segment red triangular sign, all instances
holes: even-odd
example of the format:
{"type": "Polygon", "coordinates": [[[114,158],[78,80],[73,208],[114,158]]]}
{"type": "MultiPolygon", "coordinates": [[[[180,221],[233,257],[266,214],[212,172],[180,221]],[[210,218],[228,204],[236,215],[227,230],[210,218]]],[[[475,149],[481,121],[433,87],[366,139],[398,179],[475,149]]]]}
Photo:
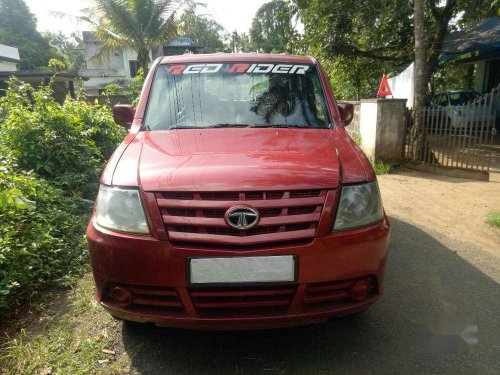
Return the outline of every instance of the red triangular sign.
{"type": "Polygon", "coordinates": [[[377,97],[392,95],[392,93],[388,83],[388,79],[386,75],[384,73],[377,93],[377,97]]]}

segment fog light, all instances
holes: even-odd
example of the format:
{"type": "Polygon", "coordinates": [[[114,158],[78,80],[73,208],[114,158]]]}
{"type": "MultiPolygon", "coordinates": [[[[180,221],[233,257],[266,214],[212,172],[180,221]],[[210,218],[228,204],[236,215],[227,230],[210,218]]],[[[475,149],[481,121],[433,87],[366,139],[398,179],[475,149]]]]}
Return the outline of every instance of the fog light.
{"type": "Polygon", "coordinates": [[[361,300],[367,297],[370,292],[372,287],[370,283],[368,281],[364,280],[360,280],[353,285],[350,291],[350,295],[353,300],[361,300]]]}
{"type": "Polygon", "coordinates": [[[123,288],[119,287],[116,287],[112,289],[111,293],[111,297],[113,301],[121,305],[129,305],[131,300],[131,296],[130,292],[123,288]]]}

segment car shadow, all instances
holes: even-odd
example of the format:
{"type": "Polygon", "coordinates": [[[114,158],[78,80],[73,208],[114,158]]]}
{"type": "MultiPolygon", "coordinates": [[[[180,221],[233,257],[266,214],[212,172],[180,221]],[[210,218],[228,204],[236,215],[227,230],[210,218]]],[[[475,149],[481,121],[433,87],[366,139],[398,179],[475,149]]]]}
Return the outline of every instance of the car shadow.
{"type": "Polygon", "coordinates": [[[419,228],[392,217],[393,229],[386,275],[386,290],[383,298],[368,310],[355,316],[331,320],[325,324],[296,328],[240,332],[219,332],[195,331],[161,328],[151,325],[124,323],[122,330],[123,347],[131,359],[133,371],[142,374],[367,374],[394,373],[482,373],[498,373],[500,366],[500,326],[498,322],[500,314],[500,288],[499,284],[465,261],[456,253],[419,228]],[[465,330],[462,338],[451,333],[465,330]],[[432,328],[437,335],[430,334],[432,323],[440,328],[432,328]]]}

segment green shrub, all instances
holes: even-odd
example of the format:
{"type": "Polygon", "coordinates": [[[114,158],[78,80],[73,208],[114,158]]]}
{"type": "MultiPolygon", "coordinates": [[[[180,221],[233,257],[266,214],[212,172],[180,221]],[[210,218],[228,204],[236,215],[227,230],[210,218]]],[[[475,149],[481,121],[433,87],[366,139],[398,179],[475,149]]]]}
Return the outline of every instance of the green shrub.
{"type": "Polygon", "coordinates": [[[104,95],[107,96],[123,95],[127,97],[127,99],[130,104],[137,105],[142,88],[145,80],[143,68],[139,68],[135,77],[127,86],[123,87],[115,83],[110,84],[105,87],[104,95]]]}
{"type": "Polygon", "coordinates": [[[88,262],[84,234],[91,210],[93,199],[97,190],[99,177],[105,163],[126,132],[113,122],[110,111],[107,107],[85,102],[82,98],[68,99],[63,106],[54,100],[48,87],[43,87],[37,90],[17,80],[11,80],[5,96],[0,100],[0,314],[15,311],[18,305],[45,287],[55,285],[64,285],[80,274],[88,262]]]}
{"type": "Polygon", "coordinates": [[[0,125],[0,141],[10,150],[22,170],[32,170],[41,176],[57,183],[59,187],[74,192],[82,192],[90,198],[97,187],[96,183],[106,160],[124,135],[123,129],[114,123],[108,108],[78,99],[68,99],[63,106],[53,99],[50,87],[46,86],[36,90],[30,85],[14,79],[9,82],[9,89],[4,97],[0,99],[0,112],[4,112],[5,116],[0,125]]]}
{"type": "Polygon", "coordinates": [[[486,222],[491,226],[493,227],[500,228],[500,211],[491,211],[487,216],[486,222]]]}
{"type": "Polygon", "coordinates": [[[392,171],[392,166],[383,162],[379,161],[376,161],[372,163],[374,170],[377,175],[382,175],[390,173],[391,169],[392,171]]]}
{"type": "Polygon", "coordinates": [[[65,283],[80,271],[87,260],[84,236],[85,226],[88,220],[89,204],[77,197],[71,196],[44,180],[28,173],[17,173],[6,170],[0,172],[0,191],[16,190],[31,205],[9,205],[0,211],[0,292],[0,314],[5,310],[14,308],[20,302],[19,298],[25,299],[44,286],[65,283]]]}

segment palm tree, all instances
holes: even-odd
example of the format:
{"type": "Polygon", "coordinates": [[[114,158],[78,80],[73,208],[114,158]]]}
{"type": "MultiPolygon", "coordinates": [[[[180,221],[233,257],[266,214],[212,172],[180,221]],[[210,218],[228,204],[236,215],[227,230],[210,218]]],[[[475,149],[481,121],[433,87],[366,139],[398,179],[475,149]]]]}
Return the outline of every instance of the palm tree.
{"type": "Polygon", "coordinates": [[[93,0],[94,6],[89,9],[88,15],[81,17],[81,19],[92,24],[95,28],[96,37],[102,41],[103,45],[94,58],[99,61],[110,56],[114,49],[128,46],[136,51],[138,63],[143,68],[145,75],[148,71],[149,52],[152,48],[160,46],[172,40],[177,34],[178,21],[176,16],[178,12],[186,8],[192,9],[197,5],[191,0],[93,0]]]}

